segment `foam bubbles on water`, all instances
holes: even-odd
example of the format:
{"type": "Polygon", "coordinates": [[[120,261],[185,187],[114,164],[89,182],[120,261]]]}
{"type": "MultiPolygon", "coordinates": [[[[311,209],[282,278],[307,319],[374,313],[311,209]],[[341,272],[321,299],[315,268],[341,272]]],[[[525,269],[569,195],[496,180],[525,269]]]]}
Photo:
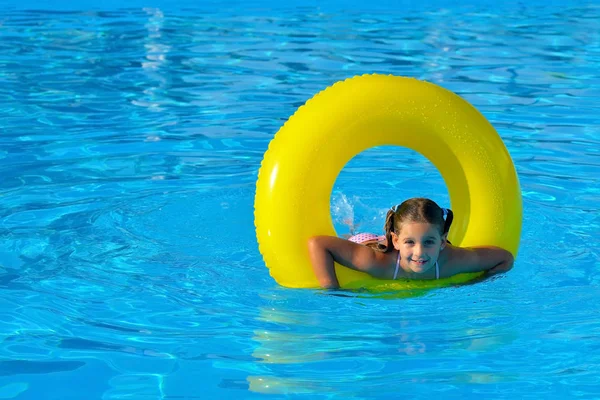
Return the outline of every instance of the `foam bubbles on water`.
{"type": "Polygon", "coordinates": [[[388,208],[375,207],[371,204],[364,202],[364,198],[357,196],[349,196],[339,190],[333,193],[331,200],[331,213],[334,226],[343,238],[344,237],[356,234],[360,232],[382,233],[382,229],[388,208]]]}
{"type": "Polygon", "coordinates": [[[347,226],[349,231],[351,235],[355,234],[355,230],[354,207],[348,198],[344,193],[340,192],[336,192],[332,195],[331,204],[331,212],[334,224],[336,226],[340,225],[347,226]]]}

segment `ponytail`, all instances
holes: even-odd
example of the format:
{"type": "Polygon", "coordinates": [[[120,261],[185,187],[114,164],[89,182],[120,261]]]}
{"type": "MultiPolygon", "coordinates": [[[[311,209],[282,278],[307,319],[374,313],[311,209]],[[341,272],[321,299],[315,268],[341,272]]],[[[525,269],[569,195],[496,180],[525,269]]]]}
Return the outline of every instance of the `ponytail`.
{"type": "Polygon", "coordinates": [[[395,207],[387,211],[386,218],[384,228],[385,232],[386,244],[385,248],[382,248],[382,251],[385,253],[391,252],[394,247],[393,246],[391,233],[394,231],[394,217],[396,212],[395,207]]]}
{"type": "Polygon", "coordinates": [[[450,228],[453,221],[453,211],[450,209],[442,208],[444,222],[442,235],[448,233],[450,228]]]}

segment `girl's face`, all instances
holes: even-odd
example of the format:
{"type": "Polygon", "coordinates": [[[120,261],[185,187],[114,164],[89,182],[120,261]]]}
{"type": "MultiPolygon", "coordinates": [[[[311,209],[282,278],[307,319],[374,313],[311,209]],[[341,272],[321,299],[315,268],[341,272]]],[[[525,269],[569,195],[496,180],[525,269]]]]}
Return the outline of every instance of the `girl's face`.
{"type": "Polygon", "coordinates": [[[406,271],[411,271],[418,274],[423,274],[430,270],[435,264],[438,259],[440,251],[445,247],[447,234],[441,236],[439,230],[439,226],[428,223],[414,222],[403,223],[399,234],[392,233],[392,239],[394,248],[400,252],[401,262],[402,268],[406,271]]]}

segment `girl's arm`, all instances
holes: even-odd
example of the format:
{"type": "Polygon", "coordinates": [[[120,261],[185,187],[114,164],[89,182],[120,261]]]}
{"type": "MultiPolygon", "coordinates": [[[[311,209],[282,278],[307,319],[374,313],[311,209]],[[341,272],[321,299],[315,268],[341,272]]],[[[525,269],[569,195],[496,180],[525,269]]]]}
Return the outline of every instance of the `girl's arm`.
{"type": "Polygon", "coordinates": [[[490,275],[508,271],[513,268],[514,259],[513,255],[508,251],[498,247],[492,246],[482,246],[467,248],[452,247],[452,252],[449,262],[452,275],[461,273],[486,271],[490,275]]]}
{"type": "Polygon", "coordinates": [[[369,247],[336,237],[330,236],[316,236],[309,239],[308,244],[309,256],[316,276],[320,285],[324,288],[339,288],[339,283],[335,274],[334,263],[335,262],[352,269],[364,272],[376,277],[382,277],[386,270],[386,258],[383,253],[377,251],[369,247]]]}

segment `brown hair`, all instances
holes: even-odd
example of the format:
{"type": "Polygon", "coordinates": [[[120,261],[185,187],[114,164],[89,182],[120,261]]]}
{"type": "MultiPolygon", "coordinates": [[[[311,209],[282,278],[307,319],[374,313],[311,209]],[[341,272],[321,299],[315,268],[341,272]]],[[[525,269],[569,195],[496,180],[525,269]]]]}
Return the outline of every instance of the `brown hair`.
{"type": "Polygon", "coordinates": [[[391,232],[398,234],[400,232],[402,224],[408,222],[421,222],[433,224],[438,226],[440,231],[440,236],[448,232],[452,223],[453,217],[453,212],[449,209],[443,209],[432,200],[424,198],[412,198],[391,209],[387,213],[384,227],[387,246],[380,246],[380,250],[386,253],[392,251],[393,248],[391,232]]]}

